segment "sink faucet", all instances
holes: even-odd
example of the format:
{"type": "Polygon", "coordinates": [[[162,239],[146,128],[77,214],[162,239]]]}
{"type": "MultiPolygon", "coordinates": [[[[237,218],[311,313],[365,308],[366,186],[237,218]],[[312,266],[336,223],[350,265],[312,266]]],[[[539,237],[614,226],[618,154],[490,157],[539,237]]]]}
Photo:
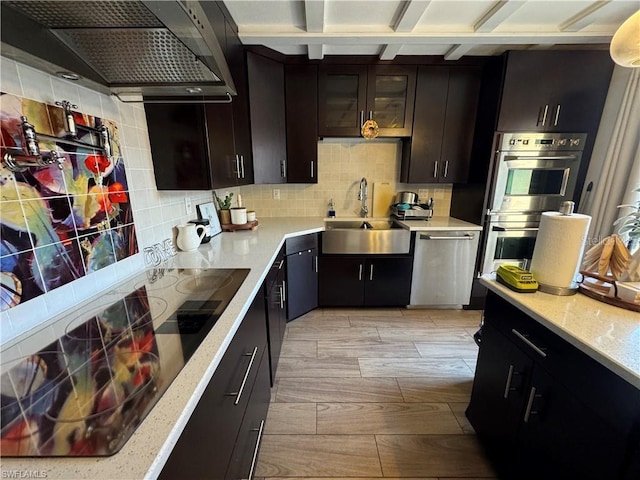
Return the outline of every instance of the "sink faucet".
{"type": "Polygon", "coordinates": [[[364,218],[368,217],[367,196],[367,181],[365,177],[363,177],[360,182],[360,186],[358,196],[358,198],[361,202],[360,216],[364,218]]]}

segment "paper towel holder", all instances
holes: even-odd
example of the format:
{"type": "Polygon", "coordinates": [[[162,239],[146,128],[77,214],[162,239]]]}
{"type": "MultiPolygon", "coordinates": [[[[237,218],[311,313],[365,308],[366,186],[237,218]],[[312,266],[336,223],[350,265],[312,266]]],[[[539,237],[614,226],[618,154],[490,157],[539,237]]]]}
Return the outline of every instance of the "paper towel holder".
{"type": "MultiPolygon", "coordinates": [[[[538,291],[558,296],[570,296],[576,294],[579,290],[578,284],[574,280],[569,287],[559,287],[545,284],[538,282],[538,291]]],[[[564,216],[570,216],[574,213],[575,203],[572,201],[563,201],[558,211],[564,216]]]]}

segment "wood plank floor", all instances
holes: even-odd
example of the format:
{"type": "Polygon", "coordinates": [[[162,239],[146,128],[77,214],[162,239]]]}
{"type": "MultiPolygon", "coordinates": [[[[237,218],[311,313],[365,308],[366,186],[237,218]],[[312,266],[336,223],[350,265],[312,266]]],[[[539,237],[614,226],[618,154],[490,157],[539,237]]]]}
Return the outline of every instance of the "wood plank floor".
{"type": "Polygon", "coordinates": [[[493,479],[497,476],[484,455],[464,414],[470,396],[477,352],[472,336],[480,321],[480,312],[452,310],[413,310],[385,308],[381,309],[318,309],[288,324],[257,465],[256,478],[274,479],[348,479],[395,478],[428,480],[445,479],[493,479]]]}

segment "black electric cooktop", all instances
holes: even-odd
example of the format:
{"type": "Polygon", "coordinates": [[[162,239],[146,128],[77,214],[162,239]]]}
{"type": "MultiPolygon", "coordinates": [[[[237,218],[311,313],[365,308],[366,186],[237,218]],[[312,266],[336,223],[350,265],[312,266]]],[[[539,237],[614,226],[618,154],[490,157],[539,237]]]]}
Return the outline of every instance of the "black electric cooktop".
{"type": "Polygon", "coordinates": [[[186,363],[212,328],[248,274],[249,269],[153,269],[140,274],[77,311],[59,316],[52,325],[2,352],[0,370],[1,430],[1,455],[6,457],[69,456],[108,456],[117,452],[125,443],[186,363]]]}

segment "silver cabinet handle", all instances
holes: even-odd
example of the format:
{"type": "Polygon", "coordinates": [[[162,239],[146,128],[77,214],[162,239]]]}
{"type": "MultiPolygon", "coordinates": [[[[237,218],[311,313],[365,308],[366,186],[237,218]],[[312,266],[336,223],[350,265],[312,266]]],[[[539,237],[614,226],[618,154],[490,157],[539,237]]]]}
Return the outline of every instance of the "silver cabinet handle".
{"type": "Polygon", "coordinates": [[[519,338],[527,345],[542,357],[546,358],[547,354],[540,348],[528,339],[522,334],[515,329],[512,329],[512,333],[513,333],[519,338]]]}
{"type": "Polygon", "coordinates": [[[358,280],[360,281],[362,280],[363,266],[361,263],[359,266],[359,271],[358,280]]]}
{"type": "Polygon", "coordinates": [[[542,120],[539,119],[539,116],[538,119],[537,126],[545,126],[549,108],[548,104],[544,106],[544,107],[542,115],[542,120]]]}
{"type": "Polygon", "coordinates": [[[241,176],[244,180],[245,177],[245,174],[244,159],[243,155],[240,155],[241,176]]]}
{"type": "Polygon", "coordinates": [[[438,161],[435,161],[434,164],[433,178],[437,178],[438,165],[438,161]]]}
{"type": "Polygon", "coordinates": [[[226,395],[232,396],[236,396],[234,403],[234,405],[238,405],[241,397],[243,393],[252,365],[254,361],[259,347],[255,346],[252,353],[247,353],[243,356],[251,356],[251,358],[245,373],[240,387],[238,392],[229,393],[226,395]]]}
{"type": "Polygon", "coordinates": [[[310,168],[311,178],[314,178],[314,161],[311,161],[310,168]]]}
{"type": "MultiPolygon", "coordinates": [[[[286,283],[284,279],[282,282],[282,292],[283,302],[286,302],[286,283]]],[[[283,307],[284,309],[284,306],[283,307]]]]}
{"type": "Polygon", "coordinates": [[[373,118],[373,113],[374,112],[370,111],[369,112],[368,120],[372,120],[373,118]]]}
{"type": "Polygon", "coordinates": [[[370,266],[370,276],[369,280],[371,281],[373,280],[374,266],[372,263],[370,266]]]}
{"type": "Polygon", "coordinates": [[[282,268],[284,264],[284,259],[280,260],[278,267],[278,269],[282,269],[282,268]]]}
{"type": "Polygon", "coordinates": [[[556,112],[554,118],[554,124],[552,125],[557,126],[558,124],[559,117],[561,105],[559,103],[556,108],[556,112]]]}
{"type": "Polygon", "coordinates": [[[526,231],[537,231],[540,229],[537,227],[531,227],[515,228],[511,228],[498,226],[494,226],[493,228],[492,226],[492,231],[496,231],[509,232],[515,231],[519,232],[526,231]]]}
{"type": "Polygon", "coordinates": [[[570,155],[548,156],[519,156],[505,155],[504,158],[505,161],[512,161],[523,160],[527,161],[531,160],[535,161],[540,160],[563,160],[561,161],[570,160],[577,160],[577,156],[572,154],[570,155]]]}
{"type": "Polygon", "coordinates": [[[446,178],[448,174],[448,170],[449,162],[448,160],[445,161],[444,178],[446,178]]]}
{"type": "Polygon", "coordinates": [[[535,414],[538,412],[532,411],[532,409],[534,400],[537,395],[536,394],[536,387],[531,387],[531,389],[526,409],[524,416],[524,422],[527,424],[531,414],[535,414]]]}
{"type": "Polygon", "coordinates": [[[504,392],[503,398],[506,399],[508,398],[508,395],[511,388],[512,377],[514,372],[514,367],[515,366],[511,365],[509,367],[507,379],[504,392]]]}
{"type": "MultiPolygon", "coordinates": [[[[263,419],[260,424],[259,428],[257,429],[258,433],[256,443],[253,454],[249,473],[248,480],[252,480],[255,473],[255,469],[257,462],[258,454],[261,441],[263,435],[264,429],[265,420],[263,419]]],[[[256,431],[254,428],[252,431],[256,431]]]]}
{"type": "Polygon", "coordinates": [[[420,234],[420,239],[423,240],[471,240],[475,238],[475,235],[472,233],[467,233],[462,236],[434,236],[430,234],[420,234]]]}
{"type": "Polygon", "coordinates": [[[238,179],[242,178],[240,176],[240,156],[238,155],[236,155],[236,174],[238,179]]]}
{"type": "Polygon", "coordinates": [[[279,286],[280,294],[280,308],[283,309],[284,309],[284,295],[283,286],[281,285],[279,286]]]}
{"type": "Polygon", "coordinates": [[[361,129],[364,125],[364,111],[361,111],[360,114],[360,127],[361,129]]]}
{"type": "Polygon", "coordinates": [[[281,160],[280,164],[281,172],[281,176],[282,178],[286,178],[286,160],[281,160]]]}
{"type": "Polygon", "coordinates": [[[316,254],[315,259],[315,272],[317,275],[318,271],[318,257],[316,254]]]}

